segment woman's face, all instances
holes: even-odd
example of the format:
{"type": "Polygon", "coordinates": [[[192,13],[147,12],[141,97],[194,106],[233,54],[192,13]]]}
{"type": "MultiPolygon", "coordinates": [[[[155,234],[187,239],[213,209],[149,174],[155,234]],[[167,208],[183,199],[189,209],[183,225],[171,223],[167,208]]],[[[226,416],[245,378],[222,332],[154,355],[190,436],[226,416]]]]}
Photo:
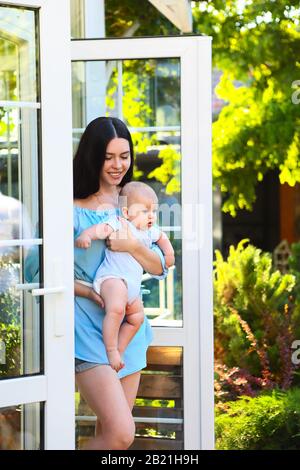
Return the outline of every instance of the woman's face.
{"type": "Polygon", "coordinates": [[[114,138],[108,143],[106,150],[105,161],[102,169],[100,175],[100,185],[104,183],[110,185],[119,185],[130,166],[131,161],[130,148],[129,143],[126,139],[122,138],[114,138]]]}

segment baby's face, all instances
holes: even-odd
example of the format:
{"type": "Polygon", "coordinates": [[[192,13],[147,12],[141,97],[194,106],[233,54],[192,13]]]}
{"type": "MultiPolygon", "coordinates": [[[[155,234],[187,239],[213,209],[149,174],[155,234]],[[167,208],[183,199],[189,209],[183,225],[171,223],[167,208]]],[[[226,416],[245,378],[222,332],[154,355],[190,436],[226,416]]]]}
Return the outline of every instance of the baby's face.
{"type": "Polygon", "coordinates": [[[158,202],[154,199],[140,196],[128,202],[130,202],[127,209],[128,211],[127,219],[136,226],[135,227],[141,230],[147,230],[151,228],[155,223],[157,219],[158,202]]]}

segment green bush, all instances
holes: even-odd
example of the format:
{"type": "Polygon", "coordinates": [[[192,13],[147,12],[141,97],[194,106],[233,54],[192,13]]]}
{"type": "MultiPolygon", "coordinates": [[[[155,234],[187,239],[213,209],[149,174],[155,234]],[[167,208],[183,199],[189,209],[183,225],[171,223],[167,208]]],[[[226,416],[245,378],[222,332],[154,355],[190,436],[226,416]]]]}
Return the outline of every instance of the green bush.
{"type": "Polygon", "coordinates": [[[8,324],[0,323],[0,337],[1,341],[5,346],[5,356],[6,360],[4,364],[0,364],[0,377],[10,377],[19,376],[20,374],[21,361],[20,350],[21,339],[20,334],[21,332],[20,325],[13,324],[9,325],[8,324]]]}
{"type": "Polygon", "coordinates": [[[291,245],[291,255],[289,258],[289,271],[295,278],[295,287],[293,291],[294,300],[295,304],[295,307],[292,314],[292,318],[294,326],[294,330],[296,339],[300,339],[300,242],[291,245]]]}
{"type": "Polygon", "coordinates": [[[20,375],[21,357],[20,353],[21,337],[20,312],[20,296],[12,284],[11,288],[9,279],[15,279],[15,275],[19,268],[20,267],[9,259],[2,257],[0,260],[0,266],[1,276],[7,280],[8,280],[8,286],[4,288],[2,292],[0,292],[0,324],[1,358],[4,357],[4,364],[0,361],[0,377],[11,377],[20,375]]]}
{"type": "Polygon", "coordinates": [[[216,417],[215,421],[216,433],[216,448],[219,450],[265,450],[269,449],[286,450],[300,449],[300,389],[296,388],[286,392],[278,391],[266,392],[254,398],[244,396],[235,401],[220,405],[216,407],[216,417]]]}
{"type": "Polygon", "coordinates": [[[235,247],[231,246],[227,260],[223,259],[221,254],[217,249],[214,273],[214,304],[216,383],[217,399],[224,400],[233,399],[242,394],[253,396],[263,389],[270,389],[278,386],[283,389],[289,388],[292,382],[295,367],[291,360],[291,347],[298,326],[298,321],[294,314],[295,304],[293,294],[295,286],[295,276],[291,274],[282,274],[277,270],[273,270],[271,254],[263,252],[250,244],[245,247],[249,240],[243,240],[235,247]]]}

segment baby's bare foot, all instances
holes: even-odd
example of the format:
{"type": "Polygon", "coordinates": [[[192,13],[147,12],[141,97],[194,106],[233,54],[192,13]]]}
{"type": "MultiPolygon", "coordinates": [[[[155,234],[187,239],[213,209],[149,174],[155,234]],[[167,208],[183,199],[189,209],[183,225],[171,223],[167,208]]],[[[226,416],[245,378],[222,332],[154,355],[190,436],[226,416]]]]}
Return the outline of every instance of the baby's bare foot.
{"type": "Polygon", "coordinates": [[[115,349],[113,350],[107,351],[107,355],[111,366],[117,372],[122,369],[125,365],[123,361],[122,360],[120,353],[117,349],[115,349]]]}

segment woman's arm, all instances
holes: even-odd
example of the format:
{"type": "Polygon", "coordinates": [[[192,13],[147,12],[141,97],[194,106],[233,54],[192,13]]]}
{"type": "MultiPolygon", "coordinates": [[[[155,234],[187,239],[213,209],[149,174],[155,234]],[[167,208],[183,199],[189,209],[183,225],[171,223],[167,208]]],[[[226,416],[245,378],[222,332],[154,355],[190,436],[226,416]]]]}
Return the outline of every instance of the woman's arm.
{"type": "Polygon", "coordinates": [[[113,251],[125,251],[130,253],[141,265],[145,271],[152,275],[165,277],[164,263],[163,254],[162,256],[154,250],[146,247],[138,240],[133,235],[127,223],[122,219],[120,219],[122,224],[122,229],[112,233],[107,239],[106,242],[107,246],[113,251]]]}
{"type": "Polygon", "coordinates": [[[161,259],[158,254],[154,251],[146,247],[141,243],[137,239],[137,245],[131,253],[138,263],[142,266],[144,270],[150,274],[154,275],[159,276],[163,273],[163,268],[162,264],[161,259]]]}
{"type": "Polygon", "coordinates": [[[85,297],[95,302],[102,308],[104,308],[104,302],[102,298],[99,294],[95,292],[93,288],[87,286],[80,283],[75,280],[74,283],[74,290],[75,296],[81,297],[85,297]]]}

